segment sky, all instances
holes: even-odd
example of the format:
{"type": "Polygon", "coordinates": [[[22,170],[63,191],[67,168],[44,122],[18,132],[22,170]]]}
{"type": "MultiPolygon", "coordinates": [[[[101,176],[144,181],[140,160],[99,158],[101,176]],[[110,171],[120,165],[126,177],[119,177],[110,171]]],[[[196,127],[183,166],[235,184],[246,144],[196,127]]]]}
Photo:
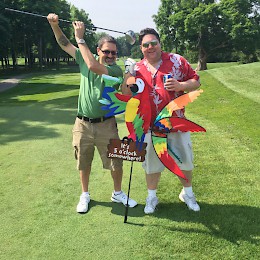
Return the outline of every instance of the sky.
{"type": "MultiPolygon", "coordinates": [[[[152,15],[157,14],[160,4],[161,0],[109,0],[111,1],[103,0],[67,0],[67,2],[72,4],[79,9],[83,9],[89,16],[95,26],[125,32],[129,30],[133,30],[135,32],[140,32],[140,30],[149,27],[156,29],[155,23],[153,22],[152,15]]],[[[111,32],[107,32],[111,35],[119,38],[120,34],[111,32]]],[[[97,32],[101,32],[101,30],[97,30],[97,32]]]]}

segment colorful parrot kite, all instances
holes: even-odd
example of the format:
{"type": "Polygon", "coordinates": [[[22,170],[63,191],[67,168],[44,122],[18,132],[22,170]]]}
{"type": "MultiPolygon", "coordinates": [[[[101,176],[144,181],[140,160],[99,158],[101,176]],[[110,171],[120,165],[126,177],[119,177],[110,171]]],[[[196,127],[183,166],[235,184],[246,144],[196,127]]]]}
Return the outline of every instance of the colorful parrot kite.
{"type": "Polygon", "coordinates": [[[132,138],[136,143],[138,148],[141,149],[145,135],[150,128],[152,135],[152,142],[156,153],[158,157],[164,165],[165,167],[178,176],[186,180],[187,179],[169,152],[182,164],[181,160],[167,144],[167,134],[171,132],[175,132],[179,131],[184,132],[207,132],[204,128],[184,118],[177,117],[172,115],[174,111],[181,109],[189,103],[194,101],[203,91],[202,90],[198,90],[187,93],[173,100],[164,107],[151,125],[151,109],[149,101],[148,87],[146,89],[144,80],[140,78],[133,78],[135,82],[129,86],[134,96],[129,96],[118,93],[112,86],[118,82],[116,77],[113,84],[110,76],[110,81],[106,80],[107,76],[103,76],[106,87],[105,87],[102,95],[103,99],[99,101],[104,105],[101,109],[108,110],[107,117],[125,112],[125,120],[129,133],[129,138],[132,138]]]}

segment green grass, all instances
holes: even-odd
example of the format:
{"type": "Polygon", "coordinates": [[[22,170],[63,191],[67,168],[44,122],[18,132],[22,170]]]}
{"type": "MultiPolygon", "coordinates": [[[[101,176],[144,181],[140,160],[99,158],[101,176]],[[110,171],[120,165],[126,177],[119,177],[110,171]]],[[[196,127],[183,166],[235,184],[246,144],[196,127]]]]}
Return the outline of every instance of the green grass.
{"type": "MultiPolygon", "coordinates": [[[[0,213],[0,259],[235,259],[260,259],[259,242],[260,238],[259,177],[259,98],[259,72],[250,77],[252,71],[259,71],[259,63],[247,65],[225,64],[214,65],[212,69],[200,73],[204,93],[193,103],[187,106],[187,115],[189,119],[207,128],[206,134],[192,134],[195,158],[194,187],[201,209],[200,213],[191,212],[177,199],[181,187],[178,179],[166,170],[162,176],[158,191],[160,203],[155,214],[148,216],[143,213],[146,195],[145,176],[140,163],[134,163],[131,191],[131,196],[140,203],[137,207],[129,210],[128,223],[124,224],[124,206],[109,202],[113,184],[109,172],[102,169],[98,153],[95,157],[90,183],[90,191],[92,199],[89,212],[84,215],[76,214],[75,209],[80,193],[80,185],[71,145],[71,132],[76,113],[79,78],[79,74],[67,72],[43,74],[36,74],[31,78],[24,79],[16,88],[0,93],[0,179],[1,208],[0,213]],[[244,77],[248,74],[250,85],[238,80],[233,88],[234,80],[244,77]],[[247,95],[242,91],[246,87],[247,95]]],[[[130,168],[130,162],[124,162],[123,190],[127,191],[130,168]]],[[[127,134],[123,118],[119,115],[118,122],[121,138],[127,134]]]]}

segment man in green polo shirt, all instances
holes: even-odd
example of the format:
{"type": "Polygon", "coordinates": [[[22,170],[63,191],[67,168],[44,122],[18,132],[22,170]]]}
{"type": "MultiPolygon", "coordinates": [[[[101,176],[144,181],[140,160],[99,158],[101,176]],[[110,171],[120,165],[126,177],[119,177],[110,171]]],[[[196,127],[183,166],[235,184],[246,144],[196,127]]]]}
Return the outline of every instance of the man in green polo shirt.
{"type": "MultiPolygon", "coordinates": [[[[66,52],[75,59],[79,66],[81,75],[79,96],[78,101],[78,114],[73,129],[73,144],[75,151],[75,157],[77,160],[77,165],[80,175],[82,193],[76,209],[78,213],[86,213],[88,209],[88,205],[90,201],[89,186],[89,178],[91,170],[91,165],[93,160],[95,147],[97,147],[99,153],[103,164],[103,168],[110,170],[114,183],[114,190],[111,197],[112,202],[127,204],[127,195],[121,190],[122,176],[122,160],[107,158],[107,146],[111,138],[119,139],[117,126],[115,117],[105,118],[106,112],[102,110],[99,102],[104,88],[104,83],[101,76],[104,74],[115,77],[123,77],[122,69],[116,63],[117,47],[115,39],[110,36],[103,37],[99,40],[97,50],[97,55],[92,54],[87,45],[84,39],[85,29],[84,23],[79,21],[73,22],[75,37],[78,47],[72,45],[60,28],[59,25],[58,15],[50,13],[47,17],[59,46],[66,52]]],[[[137,206],[137,202],[129,198],[128,203],[129,207],[137,206]]]]}

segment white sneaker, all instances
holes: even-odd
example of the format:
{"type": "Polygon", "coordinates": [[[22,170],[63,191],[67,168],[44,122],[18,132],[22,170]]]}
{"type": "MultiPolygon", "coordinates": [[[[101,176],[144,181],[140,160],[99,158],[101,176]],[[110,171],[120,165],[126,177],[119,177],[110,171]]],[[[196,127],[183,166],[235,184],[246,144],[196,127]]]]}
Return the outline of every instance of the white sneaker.
{"type": "Polygon", "coordinates": [[[159,202],[158,198],[156,197],[147,197],[146,200],[146,205],[144,209],[144,213],[146,214],[150,214],[154,213],[155,210],[157,205],[159,202]]]}
{"type": "Polygon", "coordinates": [[[83,193],[84,194],[81,194],[79,202],[77,206],[76,212],[77,211],[79,213],[86,213],[88,210],[88,205],[90,201],[90,196],[88,193],[87,195],[83,193]]]}
{"type": "MultiPolygon", "coordinates": [[[[119,203],[123,203],[126,207],[127,203],[127,198],[128,198],[126,194],[122,191],[120,194],[116,195],[115,195],[113,191],[112,193],[111,200],[113,202],[119,203]]],[[[128,206],[131,207],[131,208],[136,206],[137,204],[137,202],[130,198],[128,200],[128,206]]]]}
{"type": "Polygon", "coordinates": [[[191,210],[196,211],[200,211],[200,207],[197,202],[194,193],[191,197],[184,193],[184,189],[183,188],[180,194],[179,193],[179,198],[181,201],[186,203],[187,207],[191,210]]]}

